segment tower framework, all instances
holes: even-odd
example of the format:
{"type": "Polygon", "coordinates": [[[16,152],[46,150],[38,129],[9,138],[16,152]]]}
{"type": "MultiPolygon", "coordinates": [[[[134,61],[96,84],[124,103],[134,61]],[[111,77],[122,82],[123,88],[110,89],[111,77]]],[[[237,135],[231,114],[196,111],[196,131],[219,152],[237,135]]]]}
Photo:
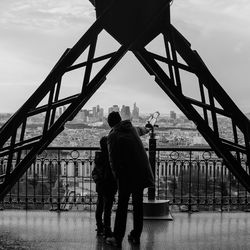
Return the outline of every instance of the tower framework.
{"type": "Polygon", "coordinates": [[[43,151],[64,128],[65,123],[73,119],[80,110],[104,82],[107,76],[128,51],[131,51],[149,74],[154,77],[155,81],[187,117],[195,123],[199,131],[219,157],[223,158],[224,162],[230,171],[249,192],[250,190],[249,161],[250,153],[249,143],[250,139],[250,125],[249,121],[219,84],[208,69],[197,52],[191,49],[191,45],[175,27],[170,23],[170,0],[156,0],[123,0],[119,1],[105,0],[90,1],[96,7],[97,19],[94,23],[71,49],[67,49],[40,86],[14,115],[0,128],[0,157],[7,158],[7,165],[4,172],[0,177],[0,200],[4,197],[27,170],[34,161],[37,155],[43,151]],[[65,78],[74,72],[81,73],[80,92],[63,98],[61,94],[65,78]],[[119,43],[119,47],[113,52],[107,53],[96,57],[96,49],[101,40],[99,36],[103,31],[107,32],[119,43]],[[27,138],[27,120],[39,114],[44,114],[43,129],[40,135],[27,138]],[[185,80],[187,75],[194,78],[199,95],[197,98],[191,97],[184,91],[185,80]],[[226,138],[222,134],[222,128],[219,120],[221,116],[229,120],[232,126],[232,138],[226,138]],[[165,54],[158,54],[146,48],[155,38],[160,36],[165,54]],[[66,105],[65,111],[58,116],[58,109],[66,105]],[[101,62],[102,67],[94,67],[101,62]],[[24,150],[28,152],[22,157],[24,150]]]}

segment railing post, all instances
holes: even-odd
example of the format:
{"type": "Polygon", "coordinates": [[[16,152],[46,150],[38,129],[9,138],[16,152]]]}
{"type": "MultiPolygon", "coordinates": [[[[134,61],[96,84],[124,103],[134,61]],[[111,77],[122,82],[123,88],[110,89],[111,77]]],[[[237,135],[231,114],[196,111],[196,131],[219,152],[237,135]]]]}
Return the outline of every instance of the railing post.
{"type": "Polygon", "coordinates": [[[188,204],[188,212],[191,213],[192,213],[192,188],[191,189],[192,185],[192,151],[190,151],[189,154],[189,178],[188,187],[189,191],[188,204]]]}
{"type": "Polygon", "coordinates": [[[61,211],[61,204],[60,189],[61,191],[60,186],[60,177],[61,173],[60,168],[61,167],[60,164],[60,150],[58,150],[57,155],[57,178],[58,188],[57,193],[58,191],[57,200],[57,211],[61,211]]]}
{"type": "Polygon", "coordinates": [[[150,131],[149,148],[149,159],[153,174],[154,178],[154,186],[148,188],[148,200],[155,200],[155,173],[156,155],[156,141],[155,136],[154,129],[153,127],[151,133],[150,131]]]}

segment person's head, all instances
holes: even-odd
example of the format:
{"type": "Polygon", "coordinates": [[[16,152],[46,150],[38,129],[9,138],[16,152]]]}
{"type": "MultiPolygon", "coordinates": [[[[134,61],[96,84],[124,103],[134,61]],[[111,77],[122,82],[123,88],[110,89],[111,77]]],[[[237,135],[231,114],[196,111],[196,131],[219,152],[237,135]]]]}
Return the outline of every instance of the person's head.
{"type": "Polygon", "coordinates": [[[107,151],[107,136],[103,136],[100,140],[100,145],[101,151],[107,151]]]}
{"type": "Polygon", "coordinates": [[[120,120],[122,120],[120,115],[119,112],[116,112],[115,111],[111,112],[108,116],[108,123],[111,128],[113,127],[120,122],[122,121],[120,120]]]}

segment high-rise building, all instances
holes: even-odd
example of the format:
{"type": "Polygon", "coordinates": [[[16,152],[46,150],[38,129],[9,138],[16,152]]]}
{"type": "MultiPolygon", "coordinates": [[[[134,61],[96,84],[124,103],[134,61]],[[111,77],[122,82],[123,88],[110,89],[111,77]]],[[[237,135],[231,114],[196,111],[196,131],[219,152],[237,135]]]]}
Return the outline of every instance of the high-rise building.
{"type": "Polygon", "coordinates": [[[122,120],[125,115],[125,105],[122,105],[121,112],[120,113],[122,118],[122,120]]]}
{"type": "Polygon", "coordinates": [[[89,111],[85,109],[83,110],[82,111],[82,116],[83,122],[87,122],[88,121],[89,111]]]}
{"type": "Polygon", "coordinates": [[[132,116],[133,120],[138,120],[139,118],[139,109],[136,105],[136,103],[134,103],[133,111],[132,112],[132,116]]]}
{"type": "Polygon", "coordinates": [[[114,105],[108,109],[108,114],[114,111],[117,112],[119,112],[119,106],[118,105],[114,105]]]}
{"type": "Polygon", "coordinates": [[[100,106],[98,104],[96,108],[97,109],[97,113],[101,112],[100,111],[100,106]]]}
{"type": "Polygon", "coordinates": [[[104,117],[104,109],[102,108],[100,108],[98,113],[98,117],[100,121],[102,121],[104,117]]]}
{"type": "Polygon", "coordinates": [[[131,115],[130,108],[131,107],[123,105],[121,111],[121,117],[124,121],[125,120],[131,119],[131,115]]]}
{"type": "Polygon", "coordinates": [[[97,119],[97,107],[93,107],[92,110],[93,118],[94,120],[97,119]]]}

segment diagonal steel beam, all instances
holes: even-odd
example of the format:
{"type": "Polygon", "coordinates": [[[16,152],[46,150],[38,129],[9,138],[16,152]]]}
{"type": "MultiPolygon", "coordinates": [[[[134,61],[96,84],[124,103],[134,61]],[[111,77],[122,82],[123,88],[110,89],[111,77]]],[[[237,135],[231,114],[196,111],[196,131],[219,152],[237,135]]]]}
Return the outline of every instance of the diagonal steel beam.
{"type": "Polygon", "coordinates": [[[236,177],[249,192],[250,190],[250,177],[240,164],[231,153],[225,148],[223,144],[211,128],[207,124],[204,120],[191,104],[180,91],[178,87],[174,85],[172,81],[166,74],[163,69],[159,66],[151,55],[144,49],[134,52],[135,55],[149,73],[155,75],[155,79],[157,83],[161,88],[173,101],[188,118],[194,122],[197,126],[198,131],[199,131],[219,156],[223,158],[226,164],[229,169],[236,177]]]}
{"type": "Polygon", "coordinates": [[[170,25],[172,27],[164,29],[164,34],[168,37],[172,36],[174,41],[175,47],[177,51],[180,55],[186,62],[191,68],[195,69],[197,77],[202,80],[203,84],[208,88],[212,87],[214,96],[220,105],[226,110],[230,110],[233,118],[237,122],[237,126],[243,131],[248,134],[248,138],[250,138],[250,122],[242,112],[236,105],[226,92],[216,80],[206,66],[197,52],[192,50],[189,43],[174,26],[170,25]]]}
{"type": "Polygon", "coordinates": [[[16,130],[20,125],[23,121],[26,116],[23,115],[33,110],[39,103],[47,94],[51,90],[52,85],[56,84],[65,72],[67,68],[73,64],[76,60],[86,49],[90,44],[94,37],[96,37],[103,30],[105,21],[111,8],[107,9],[87,31],[79,40],[74,46],[74,47],[69,50],[63,58],[60,58],[52,70],[43,82],[27,101],[23,105],[10,119],[3,127],[0,131],[0,146],[1,148],[11,135],[12,131],[16,130]]]}

